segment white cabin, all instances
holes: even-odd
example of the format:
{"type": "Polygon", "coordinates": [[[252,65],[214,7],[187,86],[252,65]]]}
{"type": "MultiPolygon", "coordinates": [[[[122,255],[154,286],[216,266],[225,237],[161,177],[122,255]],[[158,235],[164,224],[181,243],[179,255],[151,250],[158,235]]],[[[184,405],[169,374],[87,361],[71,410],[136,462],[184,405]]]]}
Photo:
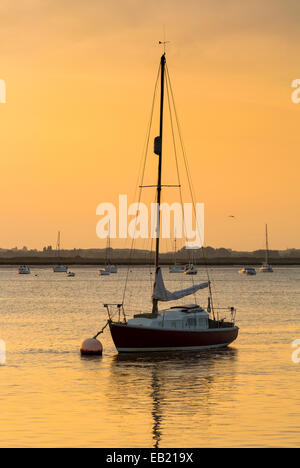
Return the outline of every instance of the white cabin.
{"type": "Polygon", "coordinates": [[[182,306],[174,307],[165,310],[159,311],[157,316],[152,316],[152,314],[143,314],[135,315],[133,319],[129,319],[126,326],[152,328],[160,328],[172,330],[203,330],[207,330],[209,327],[209,314],[202,308],[196,305],[191,305],[187,306],[182,306]]]}

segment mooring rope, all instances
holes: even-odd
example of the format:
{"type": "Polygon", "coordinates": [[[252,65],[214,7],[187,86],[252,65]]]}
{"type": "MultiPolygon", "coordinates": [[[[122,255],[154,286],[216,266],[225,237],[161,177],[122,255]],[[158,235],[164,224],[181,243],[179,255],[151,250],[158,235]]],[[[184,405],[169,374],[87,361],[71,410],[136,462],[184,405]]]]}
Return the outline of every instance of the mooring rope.
{"type": "Polygon", "coordinates": [[[106,328],[109,323],[109,320],[107,320],[107,322],[103,328],[92,338],[95,339],[99,336],[99,335],[103,333],[105,328],[106,328]]]}

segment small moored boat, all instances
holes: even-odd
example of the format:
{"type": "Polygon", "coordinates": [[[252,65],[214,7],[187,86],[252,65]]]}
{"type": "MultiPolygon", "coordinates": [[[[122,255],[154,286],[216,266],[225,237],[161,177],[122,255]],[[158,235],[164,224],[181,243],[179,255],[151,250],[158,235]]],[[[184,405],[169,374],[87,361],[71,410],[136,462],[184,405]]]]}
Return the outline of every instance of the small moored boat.
{"type": "Polygon", "coordinates": [[[64,265],[55,265],[53,268],[53,272],[56,273],[66,273],[68,271],[68,267],[64,265]]]}
{"type": "Polygon", "coordinates": [[[110,271],[109,271],[105,269],[100,269],[98,272],[99,276],[106,276],[110,275],[110,271]]]}
{"type": "Polygon", "coordinates": [[[259,271],[265,273],[272,273],[273,271],[273,269],[269,263],[269,254],[268,235],[268,227],[266,223],[266,244],[265,259],[265,263],[261,266],[259,271]]]}
{"type": "Polygon", "coordinates": [[[112,273],[113,274],[117,273],[118,271],[118,269],[116,265],[112,264],[111,257],[110,235],[110,221],[109,224],[108,235],[107,239],[106,254],[105,266],[104,270],[100,270],[98,274],[102,276],[104,274],[108,275],[112,273]]]}
{"type": "Polygon", "coordinates": [[[247,266],[245,267],[243,267],[240,271],[239,269],[239,274],[243,274],[251,276],[256,275],[256,272],[255,268],[247,266]]]}
{"type": "Polygon", "coordinates": [[[184,274],[187,275],[195,275],[197,274],[197,270],[196,268],[193,264],[189,264],[188,266],[187,264],[184,270],[184,274]]]}
{"type": "Polygon", "coordinates": [[[59,262],[60,258],[60,232],[58,232],[57,244],[56,249],[56,254],[58,261],[58,263],[57,264],[53,266],[53,272],[56,273],[67,273],[68,269],[68,267],[64,265],[59,262]]]}
{"type": "Polygon", "coordinates": [[[176,237],[175,235],[174,242],[174,266],[170,267],[169,268],[169,273],[184,273],[185,269],[185,267],[181,265],[178,265],[176,261],[176,256],[177,252],[176,247],[176,237]]]}
{"type": "Polygon", "coordinates": [[[271,265],[267,264],[263,264],[260,268],[259,271],[265,273],[272,273],[273,271],[273,267],[272,269],[271,265]]]}
{"type": "Polygon", "coordinates": [[[109,263],[105,266],[105,271],[106,271],[110,273],[117,273],[118,271],[118,270],[117,266],[109,263]]]}
{"type": "Polygon", "coordinates": [[[181,266],[176,264],[172,267],[169,267],[169,273],[184,273],[185,271],[184,266],[181,266]]]}
{"type": "Polygon", "coordinates": [[[26,265],[21,265],[20,267],[19,265],[18,272],[20,274],[30,274],[30,268],[26,265]]]}

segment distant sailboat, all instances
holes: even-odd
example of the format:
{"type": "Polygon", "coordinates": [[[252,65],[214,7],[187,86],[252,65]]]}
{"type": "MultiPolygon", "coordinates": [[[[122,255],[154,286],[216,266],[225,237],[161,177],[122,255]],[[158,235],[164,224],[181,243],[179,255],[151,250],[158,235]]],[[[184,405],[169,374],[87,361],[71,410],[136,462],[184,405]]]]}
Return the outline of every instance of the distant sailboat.
{"type": "Polygon", "coordinates": [[[189,264],[185,265],[184,270],[184,274],[187,275],[196,275],[198,273],[197,269],[194,264],[194,251],[192,254],[192,261],[189,262],[189,264]]]}
{"type": "Polygon", "coordinates": [[[193,265],[195,264],[190,264],[186,265],[184,272],[185,275],[195,275],[197,274],[197,270],[195,266],[193,265]]]}
{"type": "Polygon", "coordinates": [[[116,265],[112,264],[111,257],[110,236],[110,223],[109,225],[108,242],[106,254],[106,263],[105,270],[109,272],[110,273],[117,273],[118,271],[118,269],[116,265]]]}
{"type": "Polygon", "coordinates": [[[269,253],[268,236],[268,227],[266,223],[266,245],[265,258],[265,262],[260,268],[260,272],[268,273],[272,273],[274,271],[269,263],[269,253]]]}
{"type": "Polygon", "coordinates": [[[18,273],[21,274],[30,274],[30,268],[26,265],[21,265],[18,269],[18,273]]]}
{"type": "Polygon", "coordinates": [[[109,276],[110,274],[110,272],[104,269],[100,269],[98,272],[99,276],[109,276]]]}
{"type": "Polygon", "coordinates": [[[174,243],[174,265],[175,266],[169,267],[169,272],[172,273],[184,273],[184,266],[178,265],[177,266],[176,257],[176,252],[177,254],[176,247],[176,236],[175,234],[174,243]]]}
{"type": "Polygon", "coordinates": [[[58,273],[65,273],[68,271],[68,267],[59,263],[60,255],[60,232],[58,232],[57,244],[56,249],[56,253],[58,261],[57,266],[56,264],[53,268],[53,272],[58,273]]]}
{"type": "Polygon", "coordinates": [[[112,264],[110,256],[110,225],[109,223],[109,228],[107,241],[106,254],[105,268],[104,269],[100,269],[98,273],[99,273],[100,276],[106,276],[111,274],[112,273],[117,273],[118,271],[118,269],[116,265],[112,264]]]}
{"type": "Polygon", "coordinates": [[[239,269],[239,274],[244,274],[248,276],[252,276],[256,275],[256,271],[255,268],[247,266],[243,267],[240,271],[239,269]]]}

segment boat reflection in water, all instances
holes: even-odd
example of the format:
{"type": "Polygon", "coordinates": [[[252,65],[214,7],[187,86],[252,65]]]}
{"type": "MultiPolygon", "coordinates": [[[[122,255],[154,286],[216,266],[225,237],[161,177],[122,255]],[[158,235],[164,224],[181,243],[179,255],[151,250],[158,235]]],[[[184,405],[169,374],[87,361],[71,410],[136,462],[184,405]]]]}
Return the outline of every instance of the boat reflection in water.
{"type": "Polygon", "coordinates": [[[149,448],[151,436],[153,448],[172,446],[172,439],[179,437],[182,442],[181,447],[196,447],[200,445],[201,436],[209,425],[218,399],[231,398],[231,403],[235,384],[235,366],[238,353],[236,349],[226,348],[225,349],[195,353],[158,353],[154,355],[144,354],[120,354],[113,357],[111,368],[110,390],[109,394],[113,401],[112,406],[117,407],[120,415],[134,412],[136,428],[132,427],[131,431],[138,431],[139,417],[144,423],[150,416],[153,434],[149,434],[149,439],[145,440],[143,446],[149,448]]]}

